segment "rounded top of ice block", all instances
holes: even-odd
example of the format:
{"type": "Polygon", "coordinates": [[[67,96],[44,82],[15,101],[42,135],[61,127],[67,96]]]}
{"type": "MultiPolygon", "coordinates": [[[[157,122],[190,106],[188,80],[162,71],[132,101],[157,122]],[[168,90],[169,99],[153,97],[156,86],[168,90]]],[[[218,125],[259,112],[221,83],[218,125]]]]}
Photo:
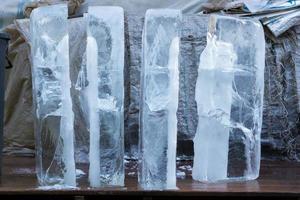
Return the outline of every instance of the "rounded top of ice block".
{"type": "Polygon", "coordinates": [[[116,6],[89,6],[88,10],[88,14],[91,15],[96,16],[102,18],[111,18],[113,16],[120,15],[124,15],[124,9],[122,7],[116,6]]]}
{"type": "MultiPolygon", "coordinates": [[[[237,34],[250,33],[251,33],[253,37],[261,37],[257,39],[264,39],[264,33],[263,28],[259,20],[251,18],[240,18],[233,16],[229,16],[213,14],[209,17],[208,31],[210,34],[214,34],[218,37],[221,37],[217,39],[228,38],[234,38],[237,34]],[[229,34],[228,35],[223,33],[227,32],[229,34]],[[230,33],[231,37],[228,37],[230,33]]],[[[249,38],[244,38],[247,39],[249,38]]]]}
{"type": "Polygon", "coordinates": [[[181,19],[182,12],[181,14],[181,10],[175,9],[148,9],[146,12],[145,17],[147,18],[151,17],[149,18],[164,17],[180,17],[181,19]]]}
{"type": "Polygon", "coordinates": [[[31,36],[34,37],[31,35],[39,35],[42,37],[30,38],[31,42],[34,42],[35,40],[39,40],[43,37],[43,40],[54,41],[59,41],[65,36],[68,25],[67,21],[68,15],[68,9],[66,4],[59,4],[55,5],[42,7],[37,8],[33,10],[30,16],[30,22],[31,36]],[[64,31],[60,30],[63,29],[64,31]],[[46,30],[48,31],[43,31],[46,30]]]}
{"type": "Polygon", "coordinates": [[[68,8],[66,4],[55,4],[57,5],[45,6],[39,7],[35,9],[31,12],[30,18],[32,18],[36,16],[42,18],[40,17],[47,16],[57,16],[59,12],[67,15],[68,14],[67,10],[68,8]],[[55,12],[52,11],[55,9],[55,12]]]}
{"type": "Polygon", "coordinates": [[[255,19],[245,18],[239,18],[231,16],[217,15],[211,15],[209,20],[207,41],[216,41],[231,44],[237,54],[237,60],[235,68],[238,71],[249,73],[258,73],[257,68],[264,70],[265,40],[263,27],[259,21],[255,19]]]}
{"type": "Polygon", "coordinates": [[[89,45],[94,45],[97,49],[97,53],[94,57],[97,61],[98,66],[99,70],[110,71],[122,71],[124,67],[124,12],[123,8],[114,6],[91,6],[88,10],[88,14],[83,16],[87,19],[87,32],[88,38],[94,38],[94,40],[88,40],[90,41],[89,45]]]}

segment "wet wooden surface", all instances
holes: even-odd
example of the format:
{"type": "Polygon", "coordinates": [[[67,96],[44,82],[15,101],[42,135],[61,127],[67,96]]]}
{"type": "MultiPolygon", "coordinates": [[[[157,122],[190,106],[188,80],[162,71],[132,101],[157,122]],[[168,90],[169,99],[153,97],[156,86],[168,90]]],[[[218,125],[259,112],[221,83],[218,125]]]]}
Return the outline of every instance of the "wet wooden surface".
{"type": "MultiPolygon", "coordinates": [[[[177,184],[178,190],[160,191],[143,191],[138,188],[137,183],[136,162],[126,162],[126,171],[125,188],[115,188],[95,189],[87,188],[87,181],[80,181],[81,187],[80,189],[57,190],[47,190],[38,188],[35,172],[35,162],[34,158],[22,157],[4,157],[3,164],[4,164],[2,181],[0,189],[0,195],[8,194],[19,195],[28,194],[33,195],[52,195],[50,194],[62,195],[133,195],[186,196],[237,196],[241,195],[254,196],[258,195],[269,196],[281,196],[300,197],[300,163],[292,163],[284,161],[263,161],[261,168],[261,175],[259,179],[254,181],[238,182],[224,182],[209,184],[193,181],[191,177],[191,162],[183,162],[177,163],[177,169],[187,175],[185,177],[177,178],[177,184]]],[[[86,180],[87,178],[83,176],[82,180],[86,180]]]]}

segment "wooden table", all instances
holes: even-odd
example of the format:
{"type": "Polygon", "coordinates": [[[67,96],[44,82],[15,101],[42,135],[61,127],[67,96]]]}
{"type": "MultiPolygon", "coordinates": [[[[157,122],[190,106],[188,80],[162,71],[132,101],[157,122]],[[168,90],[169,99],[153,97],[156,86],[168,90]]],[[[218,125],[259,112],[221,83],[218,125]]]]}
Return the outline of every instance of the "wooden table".
{"type": "Polygon", "coordinates": [[[272,199],[300,199],[300,163],[295,163],[284,161],[262,161],[261,171],[261,175],[259,179],[254,181],[240,182],[223,182],[211,184],[200,183],[191,179],[191,170],[184,169],[182,166],[191,165],[191,161],[182,161],[177,163],[177,168],[186,173],[186,177],[177,179],[178,190],[166,191],[143,191],[137,187],[136,161],[127,162],[126,167],[126,171],[125,188],[118,188],[92,189],[87,187],[86,176],[79,183],[83,186],[79,189],[61,190],[47,190],[37,189],[37,182],[35,174],[35,162],[34,158],[26,157],[8,157],[4,157],[3,161],[4,165],[3,170],[2,185],[0,188],[0,196],[6,195],[5,199],[51,199],[122,199],[122,197],[129,197],[132,199],[172,199],[175,197],[181,199],[208,199],[226,197],[230,196],[230,199],[236,199],[241,196],[245,199],[255,199],[262,197],[272,199]]]}

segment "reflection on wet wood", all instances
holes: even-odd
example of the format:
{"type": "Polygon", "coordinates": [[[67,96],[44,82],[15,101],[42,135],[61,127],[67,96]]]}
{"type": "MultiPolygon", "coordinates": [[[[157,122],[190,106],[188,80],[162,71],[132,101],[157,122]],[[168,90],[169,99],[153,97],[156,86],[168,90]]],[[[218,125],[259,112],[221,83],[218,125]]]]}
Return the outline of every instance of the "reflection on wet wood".
{"type": "MultiPolygon", "coordinates": [[[[261,168],[261,175],[259,179],[254,181],[240,182],[228,182],[210,183],[210,184],[193,181],[191,177],[191,170],[192,162],[186,161],[177,162],[177,170],[182,176],[177,178],[177,184],[178,190],[164,191],[144,191],[139,189],[137,185],[137,175],[136,170],[137,166],[135,161],[126,162],[126,178],[125,180],[126,188],[116,188],[94,189],[88,187],[87,178],[87,174],[82,177],[79,181],[80,189],[68,190],[42,190],[37,188],[37,181],[35,175],[35,167],[34,158],[22,157],[4,157],[3,164],[4,162],[3,171],[2,184],[0,188],[0,194],[55,194],[78,195],[159,195],[170,196],[174,195],[185,196],[192,196],[231,195],[229,196],[246,195],[250,196],[254,195],[291,196],[300,196],[300,164],[283,161],[263,161],[261,168]]],[[[85,165],[76,166],[86,172],[89,166],[85,165]]]]}

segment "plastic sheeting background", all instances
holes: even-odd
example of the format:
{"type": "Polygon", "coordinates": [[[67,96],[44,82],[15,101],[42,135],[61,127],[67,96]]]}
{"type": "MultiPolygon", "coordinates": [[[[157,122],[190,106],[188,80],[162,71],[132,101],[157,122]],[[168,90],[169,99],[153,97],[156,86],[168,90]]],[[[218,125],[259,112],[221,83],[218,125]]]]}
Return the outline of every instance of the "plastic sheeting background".
{"type": "Polygon", "coordinates": [[[255,12],[270,11],[280,10],[292,7],[300,6],[300,1],[298,0],[243,0],[247,7],[251,12],[255,12]]]}
{"type": "Polygon", "coordinates": [[[84,0],[4,0],[0,1],[0,31],[6,27],[7,25],[12,24],[15,19],[20,19],[25,17],[29,17],[29,16],[31,12],[34,8],[42,6],[55,4],[60,3],[68,3],[69,13],[71,15],[75,14],[75,12],[84,0]]]}
{"type": "Polygon", "coordinates": [[[34,130],[32,110],[32,95],[31,72],[31,66],[29,61],[30,55],[30,48],[18,31],[16,30],[16,26],[12,25],[7,30],[11,39],[10,41],[8,57],[14,67],[5,70],[5,86],[6,84],[5,97],[4,122],[4,144],[5,146],[4,151],[7,153],[21,154],[23,155],[27,154],[31,155],[35,152],[31,149],[34,149],[34,130]]]}
{"type": "Polygon", "coordinates": [[[23,13],[24,7],[25,9],[26,4],[38,0],[5,0],[0,2],[0,30],[7,25],[11,24],[13,21],[15,19],[24,17],[23,13]]]}
{"type": "MultiPolygon", "coordinates": [[[[264,117],[262,133],[263,159],[290,159],[299,161],[300,157],[299,110],[299,102],[297,92],[297,84],[296,71],[300,65],[299,53],[300,37],[300,26],[289,30],[275,41],[267,38],[265,82],[265,94],[264,117]]],[[[198,119],[194,92],[200,55],[206,45],[207,15],[184,15],[183,22],[180,54],[181,58],[180,79],[180,93],[179,108],[177,113],[178,121],[178,155],[192,155],[193,150],[192,139],[195,133],[198,119]]],[[[7,106],[5,114],[5,142],[8,147],[22,146],[32,148],[33,144],[33,126],[31,116],[31,82],[28,44],[16,36],[13,41],[9,55],[14,67],[9,70],[7,93],[5,98],[7,106]],[[13,100],[9,93],[14,91],[22,91],[13,100]],[[27,138],[28,143],[24,143],[23,136],[27,138]],[[11,111],[15,106],[21,106],[11,111]]],[[[125,63],[125,144],[128,156],[136,156],[138,140],[139,94],[140,86],[141,48],[143,17],[132,15],[126,16],[125,33],[127,49],[125,63]]],[[[88,152],[89,136],[82,119],[84,113],[80,104],[79,92],[75,88],[85,49],[85,26],[82,18],[70,19],[69,29],[70,41],[71,78],[73,85],[72,91],[73,99],[73,108],[75,113],[76,157],[78,161],[86,161],[88,152]]],[[[29,33],[28,20],[18,20],[16,28],[29,40],[29,33]]]]}

